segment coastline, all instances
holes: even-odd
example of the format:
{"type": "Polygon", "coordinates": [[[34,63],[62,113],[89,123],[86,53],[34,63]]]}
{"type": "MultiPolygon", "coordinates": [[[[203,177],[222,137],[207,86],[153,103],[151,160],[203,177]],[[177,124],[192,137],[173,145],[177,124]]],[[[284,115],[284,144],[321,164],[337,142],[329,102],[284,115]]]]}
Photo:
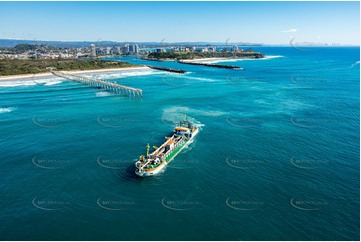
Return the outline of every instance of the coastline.
{"type": "MultiPolygon", "coordinates": [[[[151,70],[150,68],[145,66],[140,66],[142,67],[133,67],[117,68],[105,69],[87,70],[75,71],[77,70],[71,71],[64,71],[62,72],[73,74],[84,74],[97,73],[116,72],[134,71],[145,70],[151,70]]],[[[16,75],[4,76],[0,76],[0,81],[5,81],[18,80],[32,78],[37,77],[35,78],[42,77],[49,77],[54,75],[51,73],[39,73],[37,74],[32,74],[16,75]]]]}

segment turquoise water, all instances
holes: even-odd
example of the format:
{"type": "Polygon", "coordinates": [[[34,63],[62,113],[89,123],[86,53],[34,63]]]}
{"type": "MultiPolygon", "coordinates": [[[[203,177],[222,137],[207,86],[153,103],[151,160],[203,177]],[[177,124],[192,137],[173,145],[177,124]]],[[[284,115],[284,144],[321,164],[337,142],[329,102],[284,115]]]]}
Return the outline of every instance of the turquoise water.
{"type": "Polygon", "coordinates": [[[16,81],[0,83],[0,222],[0,240],[359,240],[359,159],[359,83],[360,63],[359,48],[312,48],[304,49],[259,47],[255,49],[271,56],[263,60],[248,60],[219,63],[236,65],[246,68],[241,71],[178,64],[174,62],[147,62],[135,57],[119,57],[111,59],[185,69],[190,72],[182,75],[153,70],[145,71],[86,75],[110,80],[142,89],[144,96],[141,100],[115,96],[99,90],[56,78],[46,79],[31,78],[24,84],[16,81]],[[174,124],[184,115],[201,126],[201,131],[194,142],[177,156],[160,176],[142,179],[134,175],[133,162],[144,152],[147,143],[158,146],[171,131],[174,124]]]}

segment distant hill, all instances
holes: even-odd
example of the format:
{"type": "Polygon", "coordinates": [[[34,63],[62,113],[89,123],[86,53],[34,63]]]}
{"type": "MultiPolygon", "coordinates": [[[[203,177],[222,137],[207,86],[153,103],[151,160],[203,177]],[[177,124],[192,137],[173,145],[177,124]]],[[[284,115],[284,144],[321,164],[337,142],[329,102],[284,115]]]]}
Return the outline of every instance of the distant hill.
{"type": "MultiPolygon", "coordinates": [[[[105,47],[121,46],[125,44],[137,44],[141,46],[152,47],[164,47],[177,45],[178,46],[208,46],[215,45],[219,46],[221,45],[225,45],[225,43],[219,42],[213,42],[215,43],[207,42],[182,42],[172,43],[150,42],[126,42],[104,41],[93,41],[95,42],[87,41],[56,41],[34,40],[29,40],[7,39],[0,39],[0,48],[12,48],[20,44],[46,45],[55,47],[60,48],[71,48],[90,47],[91,44],[94,44],[98,46],[105,47]]],[[[237,43],[237,45],[250,46],[260,46],[263,44],[245,43],[237,43]]],[[[233,45],[231,42],[227,45],[233,45]]]]}
{"type": "Polygon", "coordinates": [[[100,46],[109,47],[122,44],[118,42],[108,41],[93,42],[85,41],[81,42],[81,41],[68,42],[60,41],[52,41],[34,40],[30,40],[0,39],[0,47],[5,48],[12,48],[20,44],[44,45],[53,46],[53,47],[62,48],[71,48],[86,47],[90,47],[91,44],[96,44],[100,46]]]}

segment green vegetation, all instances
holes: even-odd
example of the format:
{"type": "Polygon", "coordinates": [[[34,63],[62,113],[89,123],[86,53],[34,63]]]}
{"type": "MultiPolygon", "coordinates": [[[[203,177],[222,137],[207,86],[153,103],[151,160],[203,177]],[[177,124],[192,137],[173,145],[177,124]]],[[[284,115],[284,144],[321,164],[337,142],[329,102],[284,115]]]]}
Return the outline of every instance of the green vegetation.
{"type": "Polygon", "coordinates": [[[263,58],[264,56],[263,54],[259,52],[248,51],[246,52],[240,52],[236,53],[232,52],[157,52],[148,54],[148,55],[145,59],[161,60],[165,60],[169,59],[174,60],[184,60],[188,59],[207,58],[263,58]]]}
{"type": "Polygon", "coordinates": [[[57,48],[49,46],[43,44],[39,45],[29,44],[19,44],[12,48],[3,48],[2,50],[6,51],[8,53],[17,54],[21,54],[25,52],[32,52],[36,51],[39,53],[44,53],[47,51],[56,51],[60,49],[59,47],[57,50],[57,48]]]}
{"type": "Polygon", "coordinates": [[[53,67],[60,71],[83,70],[91,70],[113,68],[121,68],[137,66],[126,62],[119,62],[103,60],[82,60],[66,59],[50,60],[46,59],[32,60],[6,59],[0,59],[0,76],[13,75],[25,74],[29,74],[44,73],[48,71],[50,67],[53,67]]]}
{"type": "Polygon", "coordinates": [[[19,44],[15,46],[14,49],[15,51],[20,52],[35,50],[39,47],[37,45],[25,44],[19,44]]]}

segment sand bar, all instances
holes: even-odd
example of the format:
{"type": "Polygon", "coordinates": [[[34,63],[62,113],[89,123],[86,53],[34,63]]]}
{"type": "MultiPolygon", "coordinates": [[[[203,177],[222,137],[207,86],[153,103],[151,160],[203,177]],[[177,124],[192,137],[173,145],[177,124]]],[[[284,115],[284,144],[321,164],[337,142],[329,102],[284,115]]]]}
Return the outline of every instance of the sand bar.
{"type": "MultiPolygon", "coordinates": [[[[145,66],[140,66],[142,67],[130,67],[122,68],[102,69],[93,70],[71,71],[62,71],[64,72],[72,74],[82,74],[97,73],[116,72],[125,72],[134,71],[147,70],[151,70],[151,69],[145,66]]],[[[50,77],[54,75],[51,73],[40,73],[38,74],[34,74],[16,75],[4,76],[0,76],[0,81],[4,81],[19,80],[31,78],[46,77],[50,77]]]]}

